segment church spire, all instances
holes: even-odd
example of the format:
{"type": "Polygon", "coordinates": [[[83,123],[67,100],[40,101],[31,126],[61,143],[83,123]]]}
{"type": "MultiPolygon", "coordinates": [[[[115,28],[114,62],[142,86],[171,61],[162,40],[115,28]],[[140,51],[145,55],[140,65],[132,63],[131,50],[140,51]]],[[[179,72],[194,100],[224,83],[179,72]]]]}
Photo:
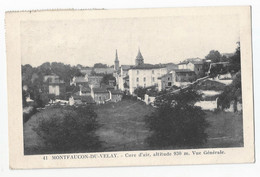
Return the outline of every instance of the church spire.
{"type": "Polygon", "coordinates": [[[116,51],[115,61],[120,61],[118,59],[117,48],[116,51]]]}
{"type": "Polygon", "coordinates": [[[138,53],[136,57],[135,63],[136,67],[137,65],[141,65],[144,64],[144,60],[142,55],[140,51],[140,48],[138,48],[138,53]]]}
{"type": "Polygon", "coordinates": [[[114,64],[114,70],[117,71],[119,70],[119,62],[118,57],[117,50],[116,48],[116,52],[114,64]]]}

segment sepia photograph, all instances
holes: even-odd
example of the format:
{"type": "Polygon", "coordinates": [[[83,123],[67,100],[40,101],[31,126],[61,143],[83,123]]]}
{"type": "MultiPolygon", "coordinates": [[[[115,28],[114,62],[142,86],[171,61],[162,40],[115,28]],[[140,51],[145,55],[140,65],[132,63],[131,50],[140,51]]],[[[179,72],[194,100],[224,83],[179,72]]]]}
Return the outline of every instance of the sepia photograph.
{"type": "Polygon", "coordinates": [[[194,148],[239,147],[243,146],[243,126],[241,84],[240,49],[239,25],[237,16],[224,17],[220,16],[205,16],[199,17],[186,17],[135,18],[100,20],[72,21],[26,21],[21,23],[21,41],[23,112],[24,155],[37,154],[117,151],[194,148]]]}
{"type": "MultiPolygon", "coordinates": [[[[174,150],[173,155],[197,155],[202,152],[193,151],[185,153],[177,150],[196,150],[205,149],[204,155],[218,155],[225,154],[224,148],[245,148],[245,137],[244,133],[245,111],[242,86],[243,71],[248,72],[248,80],[252,79],[252,71],[242,69],[243,60],[248,60],[251,64],[250,51],[250,46],[245,47],[250,32],[245,34],[245,28],[241,28],[241,13],[220,13],[220,8],[214,9],[213,13],[209,13],[210,9],[201,8],[202,13],[180,14],[171,15],[167,12],[174,9],[165,10],[165,15],[140,15],[143,10],[137,10],[136,15],[120,16],[116,10],[112,12],[112,17],[67,19],[63,18],[47,18],[38,20],[30,15],[43,15],[47,12],[32,12],[25,14],[29,18],[20,20],[18,37],[20,61],[20,82],[15,82],[21,86],[15,90],[21,95],[17,101],[21,103],[22,119],[19,123],[22,128],[22,151],[24,156],[57,154],[54,158],[63,158],[59,154],[94,153],[112,153],[107,156],[113,158],[113,152],[129,152],[124,155],[125,158],[135,156],[132,152],[141,151],[141,156],[151,156],[148,152],[153,151],[152,156],[168,156],[170,151],[174,150]],[[242,52],[247,53],[247,58],[242,58],[242,52]]],[[[105,13],[110,10],[93,10],[88,13],[105,13]]],[[[252,122],[253,117],[248,116],[247,122],[252,122]]],[[[249,98],[249,106],[254,103],[249,98]]],[[[249,84],[248,90],[253,86],[249,84]]]]}

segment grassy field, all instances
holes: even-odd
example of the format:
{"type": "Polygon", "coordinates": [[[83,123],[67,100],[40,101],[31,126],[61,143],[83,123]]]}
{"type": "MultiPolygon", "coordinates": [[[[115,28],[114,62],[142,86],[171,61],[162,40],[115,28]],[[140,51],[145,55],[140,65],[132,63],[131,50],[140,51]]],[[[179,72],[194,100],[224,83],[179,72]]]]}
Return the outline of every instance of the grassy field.
{"type": "Polygon", "coordinates": [[[145,142],[145,139],[151,134],[145,125],[144,117],[149,114],[155,109],[153,107],[145,105],[144,103],[140,101],[125,100],[117,103],[112,103],[98,106],[96,109],[98,116],[98,121],[102,126],[97,132],[97,134],[100,138],[100,140],[105,142],[104,147],[104,151],[108,151],[119,150],[117,151],[126,150],[141,150],[149,148],[145,142]]]}
{"type": "Polygon", "coordinates": [[[208,148],[219,147],[243,147],[243,125],[242,114],[240,113],[225,112],[221,112],[215,113],[209,111],[205,113],[207,114],[207,120],[210,124],[210,126],[206,131],[209,137],[208,138],[208,142],[203,146],[208,148]]]}
{"type": "MultiPolygon", "coordinates": [[[[97,120],[101,126],[96,132],[96,134],[103,143],[100,151],[111,151],[148,150],[150,149],[145,140],[150,134],[150,132],[146,126],[144,121],[145,115],[150,114],[154,109],[153,107],[145,105],[142,101],[124,100],[117,103],[110,103],[102,105],[98,105],[95,107],[95,111],[98,115],[97,120]]],[[[208,135],[208,142],[200,148],[233,147],[238,147],[243,146],[243,132],[242,115],[238,113],[221,112],[215,113],[208,111],[206,113],[208,122],[210,123],[210,127],[206,131],[208,135]]],[[[39,112],[32,116],[30,120],[24,124],[24,144],[25,154],[42,154],[44,150],[44,144],[42,139],[38,136],[33,127],[37,127],[40,119],[50,119],[54,114],[63,115],[66,110],[63,108],[49,108],[39,112]]]]}

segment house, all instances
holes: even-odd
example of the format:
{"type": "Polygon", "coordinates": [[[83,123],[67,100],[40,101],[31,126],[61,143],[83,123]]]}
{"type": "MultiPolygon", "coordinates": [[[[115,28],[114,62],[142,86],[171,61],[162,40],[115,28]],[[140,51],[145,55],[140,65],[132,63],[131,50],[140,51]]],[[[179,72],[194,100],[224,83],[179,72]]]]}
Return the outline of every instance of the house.
{"type": "Polygon", "coordinates": [[[97,88],[101,86],[101,82],[103,78],[103,76],[99,76],[95,75],[91,76],[92,75],[88,75],[87,78],[89,86],[91,86],[95,88],[97,88]]]}
{"type": "Polygon", "coordinates": [[[85,75],[91,75],[93,68],[84,68],[80,69],[80,72],[85,75]]]}
{"type": "Polygon", "coordinates": [[[178,64],[178,69],[187,69],[195,72],[195,74],[200,76],[203,75],[204,75],[205,71],[204,72],[203,67],[204,61],[202,60],[187,60],[189,61],[185,61],[178,64]]]}
{"type": "Polygon", "coordinates": [[[59,78],[60,77],[55,74],[50,74],[52,75],[45,75],[43,79],[44,83],[43,85],[44,89],[45,92],[49,94],[54,94],[55,96],[59,96],[60,94],[65,92],[65,82],[59,78]]]}
{"type": "Polygon", "coordinates": [[[129,90],[130,94],[133,94],[135,89],[139,87],[148,87],[156,85],[158,85],[158,77],[159,77],[167,73],[167,69],[165,66],[159,65],[143,64],[130,68],[128,74],[129,72],[129,90]]]}
{"type": "Polygon", "coordinates": [[[196,77],[196,75],[194,71],[187,69],[177,69],[172,71],[173,85],[177,86],[179,87],[184,86],[194,81],[195,81],[196,77]]]}
{"type": "Polygon", "coordinates": [[[83,96],[73,95],[75,96],[71,96],[69,99],[69,105],[80,105],[84,104],[87,105],[91,104],[95,104],[95,103],[92,97],[90,96],[83,96]]]}
{"type": "Polygon", "coordinates": [[[144,63],[144,59],[139,48],[135,61],[135,66],[131,67],[128,69],[129,83],[129,93],[132,94],[133,94],[135,89],[139,87],[148,87],[156,85],[158,85],[158,77],[159,77],[167,73],[167,69],[166,65],[158,64],[159,65],[146,64],[144,63]]]}
{"type": "Polygon", "coordinates": [[[119,74],[118,74],[116,78],[118,89],[123,90],[123,91],[128,89],[129,85],[129,77],[128,73],[129,69],[133,67],[133,65],[121,65],[119,74]]]}
{"type": "Polygon", "coordinates": [[[114,72],[114,68],[110,67],[105,67],[107,68],[94,68],[94,72],[97,74],[113,74],[114,72]]]}
{"type": "Polygon", "coordinates": [[[103,104],[108,101],[109,101],[110,97],[110,95],[109,91],[103,88],[92,88],[91,91],[91,96],[96,103],[99,104],[103,104]]]}
{"type": "Polygon", "coordinates": [[[175,69],[168,73],[163,75],[160,77],[158,77],[158,91],[161,91],[173,87],[171,86],[175,86],[180,87],[185,86],[189,84],[195,80],[196,79],[196,75],[195,72],[188,69],[175,69]]]}
{"type": "Polygon", "coordinates": [[[90,87],[86,87],[81,85],[79,86],[80,90],[78,93],[79,96],[91,96],[91,88],[90,87]]]}
{"type": "Polygon", "coordinates": [[[119,90],[109,90],[111,102],[117,102],[122,100],[123,92],[119,90]]]}
{"type": "Polygon", "coordinates": [[[87,78],[88,75],[85,76],[73,77],[71,81],[70,80],[70,85],[74,85],[77,86],[81,85],[85,86],[88,85],[88,76],[87,78]]]}
{"type": "Polygon", "coordinates": [[[215,73],[213,72],[218,73],[223,73],[221,74],[226,73],[228,72],[228,68],[230,64],[229,62],[218,62],[216,63],[210,63],[209,69],[208,72],[209,76],[212,72],[215,73]]]}
{"type": "Polygon", "coordinates": [[[173,80],[172,75],[173,77],[172,73],[168,73],[163,75],[159,77],[158,78],[158,91],[161,91],[169,88],[173,86],[173,80]]]}

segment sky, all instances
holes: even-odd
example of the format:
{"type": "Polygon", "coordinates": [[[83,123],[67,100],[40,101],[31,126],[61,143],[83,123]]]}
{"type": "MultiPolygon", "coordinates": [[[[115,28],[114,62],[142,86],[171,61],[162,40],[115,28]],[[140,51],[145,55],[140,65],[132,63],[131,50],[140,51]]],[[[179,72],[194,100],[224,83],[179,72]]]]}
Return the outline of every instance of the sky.
{"type": "Polygon", "coordinates": [[[134,64],[139,48],[144,58],[144,62],[153,64],[174,62],[176,64],[188,58],[194,58],[196,57],[203,58],[208,54],[210,50],[217,50],[221,53],[230,53],[235,51],[236,44],[239,40],[239,17],[234,15],[219,16],[210,16],[183,16],[161,17],[137,18],[125,18],[76,20],[70,21],[66,20],[62,21],[21,21],[21,54],[22,64],[30,64],[33,66],[38,66],[45,62],[62,62],[66,64],[76,65],[79,64],[86,66],[92,66],[96,63],[104,63],[110,65],[114,65],[115,53],[117,49],[120,64],[134,64]]]}

